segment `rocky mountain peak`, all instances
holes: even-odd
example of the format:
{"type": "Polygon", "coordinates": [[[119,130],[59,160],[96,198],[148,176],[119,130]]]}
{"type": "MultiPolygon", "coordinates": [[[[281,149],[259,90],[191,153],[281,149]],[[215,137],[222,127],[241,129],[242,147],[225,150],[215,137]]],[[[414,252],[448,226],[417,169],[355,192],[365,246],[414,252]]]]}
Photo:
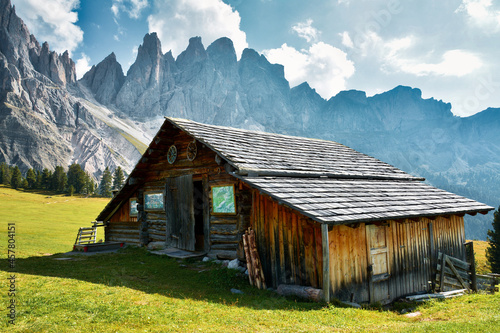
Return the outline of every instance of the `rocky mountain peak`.
{"type": "Polygon", "coordinates": [[[80,81],[90,89],[94,94],[96,100],[103,104],[107,105],[115,102],[117,95],[125,80],[125,77],[121,66],[117,61],[115,53],[110,53],[105,59],[95,66],[92,67],[90,71],[86,73],[80,81]]]}
{"type": "Polygon", "coordinates": [[[329,103],[337,104],[347,102],[345,103],[363,104],[367,104],[367,97],[365,92],[363,91],[353,90],[350,90],[346,91],[342,91],[337,94],[337,95],[332,97],[329,101],[329,103]]]}
{"type": "Polygon", "coordinates": [[[176,63],[179,68],[185,67],[191,64],[199,62],[203,62],[207,57],[207,53],[202,43],[201,37],[193,37],[189,39],[189,43],[187,49],[180,54],[177,58],[176,63]]]}
{"type": "Polygon", "coordinates": [[[212,61],[215,67],[215,69],[219,71],[225,75],[223,76],[231,76],[236,74],[237,68],[237,59],[236,54],[233,43],[228,37],[224,37],[215,41],[207,48],[207,52],[208,56],[212,61]]]}

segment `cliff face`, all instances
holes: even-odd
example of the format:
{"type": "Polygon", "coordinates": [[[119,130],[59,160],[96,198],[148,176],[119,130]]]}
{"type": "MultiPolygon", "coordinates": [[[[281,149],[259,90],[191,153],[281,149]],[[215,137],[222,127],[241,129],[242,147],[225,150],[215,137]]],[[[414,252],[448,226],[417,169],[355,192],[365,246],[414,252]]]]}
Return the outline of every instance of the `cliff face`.
{"type": "MultiPolygon", "coordinates": [[[[9,0],[0,0],[0,93],[0,161],[18,165],[24,171],[29,168],[41,169],[45,167],[52,169],[57,165],[67,166],[75,162],[80,163],[86,170],[97,178],[105,166],[113,167],[120,165],[130,169],[136,158],[140,155],[136,148],[114,129],[106,125],[106,122],[92,114],[93,104],[83,103],[68,90],[77,84],[74,63],[67,52],[60,55],[50,49],[46,42],[41,46],[17,15],[9,0]],[[122,149],[126,150],[125,154],[116,153],[122,149]]],[[[97,71],[93,78],[94,88],[98,98],[105,102],[113,102],[112,98],[105,99],[114,91],[101,93],[101,89],[98,85],[101,72],[97,71]]],[[[118,63],[108,71],[118,73],[113,76],[118,82],[124,78],[119,75],[121,68],[118,63]]]]}

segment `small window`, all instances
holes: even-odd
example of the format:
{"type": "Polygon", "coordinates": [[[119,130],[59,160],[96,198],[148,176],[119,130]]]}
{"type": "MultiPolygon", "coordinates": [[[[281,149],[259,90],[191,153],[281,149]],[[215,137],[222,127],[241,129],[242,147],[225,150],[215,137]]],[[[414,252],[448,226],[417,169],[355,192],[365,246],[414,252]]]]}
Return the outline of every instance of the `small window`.
{"type": "Polygon", "coordinates": [[[212,214],[236,214],[235,196],[234,185],[228,185],[224,186],[211,186],[212,198],[212,214]]]}
{"type": "Polygon", "coordinates": [[[137,203],[137,198],[130,198],[129,203],[130,207],[130,211],[129,213],[130,217],[136,217],[138,216],[137,203]]]}
{"type": "Polygon", "coordinates": [[[155,193],[146,193],[144,196],[144,210],[147,211],[156,211],[163,210],[164,206],[163,193],[159,192],[155,193]]]}

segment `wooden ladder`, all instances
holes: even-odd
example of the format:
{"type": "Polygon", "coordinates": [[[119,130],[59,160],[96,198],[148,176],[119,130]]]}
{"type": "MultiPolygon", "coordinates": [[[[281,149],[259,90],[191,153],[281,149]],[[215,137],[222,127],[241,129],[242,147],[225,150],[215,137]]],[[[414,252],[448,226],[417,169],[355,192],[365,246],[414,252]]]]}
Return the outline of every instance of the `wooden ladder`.
{"type": "Polygon", "coordinates": [[[93,226],[91,227],[80,227],[75,241],[75,245],[88,244],[92,244],[96,242],[97,231],[97,227],[99,226],[97,222],[93,222],[93,226]]]}

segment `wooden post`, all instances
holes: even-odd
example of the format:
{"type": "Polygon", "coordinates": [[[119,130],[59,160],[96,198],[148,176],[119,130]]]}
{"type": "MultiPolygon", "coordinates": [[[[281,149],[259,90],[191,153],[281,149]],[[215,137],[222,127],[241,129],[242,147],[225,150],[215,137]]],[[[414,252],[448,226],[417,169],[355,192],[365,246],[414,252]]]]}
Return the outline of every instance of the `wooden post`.
{"type": "Polygon", "coordinates": [[[477,281],[475,259],[473,243],[472,241],[465,243],[467,261],[471,266],[470,265],[471,283],[471,289],[476,292],[477,292],[477,281]]]}
{"type": "Polygon", "coordinates": [[[330,302],[330,272],[329,257],[330,259],[329,250],[328,228],[328,224],[321,224],[322,237],[322,241],[323,261],[323,289],[324,301],[328,303],[330,302]]]}
{"type": "Polygon", "coordinates": [[[442,253],[441,267],[440,284],[440,290],[441,292],[445,291],[444,288],[444,282],[446,259],[446,254],[442,253]]]}

